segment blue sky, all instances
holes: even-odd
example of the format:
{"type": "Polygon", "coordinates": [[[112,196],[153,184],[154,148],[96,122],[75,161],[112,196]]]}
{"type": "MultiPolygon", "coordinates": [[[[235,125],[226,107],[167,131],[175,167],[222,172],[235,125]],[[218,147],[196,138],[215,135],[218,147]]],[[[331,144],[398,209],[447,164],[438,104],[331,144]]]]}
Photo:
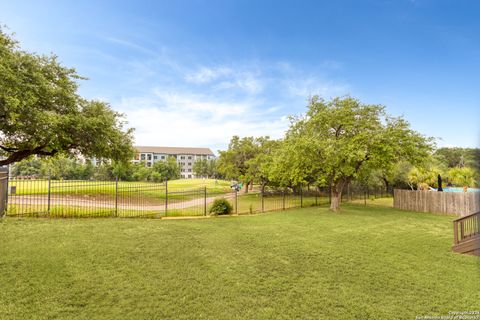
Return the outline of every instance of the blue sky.
{"type": "Polygon", "coordinates": [[[316,94],[326,98],[349,94],[365,102],[385,105],[389,114],[397,116],[403,115],[415,129],[428,136],[438,137],[438,146],[479,147],[480,138],[480,1],[407,0],[375,1],[181,1],[8,1],[0,0],[0,23],[7,26],[25,49],[39,53],[55,53],[66,66],[75,67],[80,74],[90,79],[81,83],[80,92],[85,97],[107,100],[116,109],[126,114],[129,125],[136,128],[136,143],[142,145],[203,146],[216,150],[225,148],[232,135],[269,135],[279,139],[288,126],[287,115],[304,113],[308,96],[316,94]]]}

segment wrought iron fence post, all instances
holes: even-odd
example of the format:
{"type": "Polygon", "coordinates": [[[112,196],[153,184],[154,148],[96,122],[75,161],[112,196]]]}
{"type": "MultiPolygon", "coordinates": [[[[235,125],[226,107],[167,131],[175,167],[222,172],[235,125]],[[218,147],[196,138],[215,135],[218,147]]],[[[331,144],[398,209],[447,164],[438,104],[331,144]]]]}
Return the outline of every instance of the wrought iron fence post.
{"type": "Polygon", "coordinates": [[[168,208],[168,178],[165,182],[165,216],[167,216],[168,208]]]}
{"type": "Polygon", "coordinates": [[[264,210],[264,191],[265,190],[261,189],[261,211],[263,214],[264,210]]]}
{"type": "Polygon", "coordinates": [[[285,201],[286,195],[285,190],[281,191],[283,192],[283,197],[282,201],[283,199],[282,203],[283,201],[283,206],[282,207],[284,211],[285,209],[285,201]]]}
{"type": "Polygon", "coordinates": [[[318,206],[318,190],[319,189],[315,190],[315,206],[318,206]]]}
{"type": "Polygon", "coordinates": [[[118,217],[118,177],[117,175],[115,182],[115,216],[118,217]]]}
{"type": "Polygon", "coordinates": [[[368,204],[367,203],[367,192],[364,187],[364,205],[368,204]]]}
{"type": "Polygon", "coordinates": [[[8,172],[4,172],[5,175],[1,174],[2,172],[0,172],[0,191],[3,194],[0,194],[0,217],[1,219],[4,215],[6,211],[6,204],[8,196],[8,191],[7,193],[8,187],[8,172]]]}
{"type": "Polygon", "coordinates": [[[6,192],[6,196],[4,214],[5,216],[8,212],[8,208],[9,192],[10,184],[9,186],[10,174],[10,165],[8,165],[7,168],[7,177],[6,192]]]}
{"type": "Polygon", "coordinates": [[[238,214],[238,192],[235,188],[235,213],[238,214]]]}
{"type": "Polygon", "coordinates": [[[51,204],[51,176],[49,173],[48,180],[48,189],[47,206],[47,213],[50,214],[51,204]]]}
{"type": "Polygon", "coordinates": [[[301,208],[303,208],[303,188],[301,185],[300,190],[300,200],[301,208]]]}
{"type": "Polygon", "coordinates": [[[329,205],[331,205],[331,200],[332,190],[332,186],[330,185],[327,190],[329,197],[329,205]]]}
{"type": "Polygon", "coordinates": [[[208,215],[207,214],[207,188],[205,185],[204,190],[204,216],[208,215]]]}

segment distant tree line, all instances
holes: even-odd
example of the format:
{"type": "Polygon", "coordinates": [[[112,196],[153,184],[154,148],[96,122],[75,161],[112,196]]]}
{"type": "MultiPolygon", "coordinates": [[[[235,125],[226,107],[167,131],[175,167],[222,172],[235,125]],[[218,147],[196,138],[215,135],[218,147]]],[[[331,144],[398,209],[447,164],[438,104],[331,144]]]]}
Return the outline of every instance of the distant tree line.
{"type": "Polygon", "coordinates": [[[438,188],[438,176],[439,174],[444,182],[443,187],[447,186],[468,187],[478,187],[480,179],[480,149],[476,148],[444,148],[436,149],[421,166],[404,166],[404,170],[398,170],[399,174],[411,189],[426,189],[430,187],[438,188]]]}
{"type": "MultiPolygon", "coordinates": [[[[170,157],[165,161],[159,161],[154,163],[152,167],[148,167],[143,163],[136,164],[128,162],[105,161],[94,166],[90,160],[82,161],[74,157],[64,157],[63,156],[46,159],[36,157],[21,161],[11,166],[11,174],[16,177],[33,178],[44,178],[72,180],[112,180],[118,177],[122,181],[146,181],[161,182],[167,180],[179,179],[181,176],[181,167],[174,157],[170,157]]],[[[197,177],[212,178],[222,178],[216,168],[216,161],[203,159],[195,162],[193,168],[194,173],[197,177]]]]}

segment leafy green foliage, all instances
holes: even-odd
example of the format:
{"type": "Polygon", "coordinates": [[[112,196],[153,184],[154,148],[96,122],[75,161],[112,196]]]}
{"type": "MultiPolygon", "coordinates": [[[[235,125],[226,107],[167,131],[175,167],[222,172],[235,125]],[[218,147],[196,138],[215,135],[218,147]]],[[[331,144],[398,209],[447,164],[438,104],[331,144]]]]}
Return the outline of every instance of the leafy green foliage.
{"type": "Polygon", "coordinates": [[[219,198],[221,199],[216,199],[213,203],[209,211],[211,215],[224,215],[231,214],[233,210],[233,208],[231,204],[225,199],[223,198],[219,198]]]}
{"type": "Polygon", "coordinates": [[[434,156],[439,161],[443,163],[449,167],[447,168],[462,167],[470,167],[476,169],[477,171],[480,170],[480,149],[476,148],[440,148],[435,151],[434,156]]]}
{"type": "Polygon", "coordinates": [[[152,168],[151,176],[150,180],[157,182],[168,180],[179,179],[181,175],[181,169],[176,159],[172,157],[168,157],[166,161],[161,161],[155,162],[152,168]]]}
{"type": "Polygon", "coordinates": [[[271,182],[271,166],[275,153],[279,146],[281,142],[280,141],[270,140],[269,137],[261,137],[256,139],[258,147],[257,153],[250,160],[246,161],[247,169],[247,176],[251,179],[261,184],[263,190],[267,183],[271,182]]]}
{"type": "Polygon", "coordinates": [[[431,149],[431,140],[412,130],[407,122],[402,118],[394,118],[386,115],[383,106],[363,104],[358,100],[350,97],[340,98],[335,98],[330,101],[326,101],[317,97],[312,97],[306,116],[292,118],[292,123],[283,144],[285,150],[281,154],[289,158],[280,157],[280,170],[276,170],[279,175],[285,174],[294,183],[314,183],[331,187],[331,210],[336,211],[340,204],[339,200],[344,187],[359,177],[362,171],[367,171],[391,168],[394,163],[403,160],[407,160],[411,163],[421,163],[431,149]]]}
{"type": "Polygon", "coordinates": [[[196,160],[193,164],[193,171],[196,177],[214,178],[218,178],[221,176],[220,175],[217,168],[217,160],[215,159],[198,159],[200,160],[196,160]]]}
{"type": "Polygon", "coordinates": [[[21,50],[18,43],[0,29],[0,157],[6,158],[0,161],[0,166],[17,162],[34,155],[45,156],[79,154],[89,157],[107,158],[119,161],[128,161],[132,156],[132,129],[124,130],[123,115],[113,111],[107,103],[99,101],[89,101],[82,98],[77,94],[79,76],[74,69],[62,66],[58,61],[56,56],[41,56],[21,50]]]}
{"type": "Polygon", "coordinates": [[[449,179],[452,183],[458,186],[464,186],[471,187],[475,186],[475,172],[473,168],[465,167],[454,167],[456,168],[452,168],[448,171],[449,179]]]}
{"type": "Polygon", "coordinates": [[[87,180],[95,177],[101,170],[101,166],[95,167],[89,162],[82,163],[77,160],[79,159],[63,157],[56,157],[46,160],[39,159],[37,158],[27,159],[19,162],[12,166],[12,176],[32,176],[42,178],[50,177],[54,179],[87,180]]]}
{"type": "Polygon", "coordinates": [[[148,181],[161,182],[180,178],[180,167],[174,158],[170,158],[165,161],[156,162],[153,167],[147,167],[143,164],[135,164],[128,162],[101,162],[94,167],[89,160],[82,162],[73,157],[68,157],[57,156],[47,159],[38,159],[40,158],[26,159],[12,165],[12,174],[15,176],[33,176],[45,178],[50,176],[52,179],[85,180],[95,179],[96,180],[113,180],[118,176],[119,180],[128,181],[148,181]]]}
{"type": "MultiPolygon", "coordinates": [[[[258,138],[250,137],[239,138],[238,136],[233,136],[226,151],[220,151],[220,155],[218,161],[218,171],[228,179],[232,179],[243,182],[245,185],[245,191],[248,191],[248,186],[263,173],[258,170],[261,165],[262,160],[259,159],[253,160],[257,157],[269,147],[270,141],[268,137],[262,137],[258,138]]],[[[266,179],[266,174],[262,176],[266,179]]]]}

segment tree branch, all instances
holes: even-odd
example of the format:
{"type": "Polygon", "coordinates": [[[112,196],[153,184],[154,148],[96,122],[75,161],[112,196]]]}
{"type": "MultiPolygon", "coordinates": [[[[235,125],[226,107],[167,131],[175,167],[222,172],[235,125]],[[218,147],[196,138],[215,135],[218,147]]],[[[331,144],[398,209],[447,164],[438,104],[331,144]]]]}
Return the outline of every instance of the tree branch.
{"type": "Polygon", "coordinates": [[[12,163],[20,161],[32,155],[37,155],[52,156],[59,152],[57,151],[59,150],[53,150],[49,151],[41,150],[45,147],[43,146],[28,150],[21,150],[15,151],[9,155],[6,159],[0,160],[0,166],[4,166],[12,163]]]}
{"type": "Polygon", "coordinates": [[[1,149],[7,152],[14,152],[18,150],[17,148],[6,147],[1,145],[0,144],[0,149],[1,149]]]}

